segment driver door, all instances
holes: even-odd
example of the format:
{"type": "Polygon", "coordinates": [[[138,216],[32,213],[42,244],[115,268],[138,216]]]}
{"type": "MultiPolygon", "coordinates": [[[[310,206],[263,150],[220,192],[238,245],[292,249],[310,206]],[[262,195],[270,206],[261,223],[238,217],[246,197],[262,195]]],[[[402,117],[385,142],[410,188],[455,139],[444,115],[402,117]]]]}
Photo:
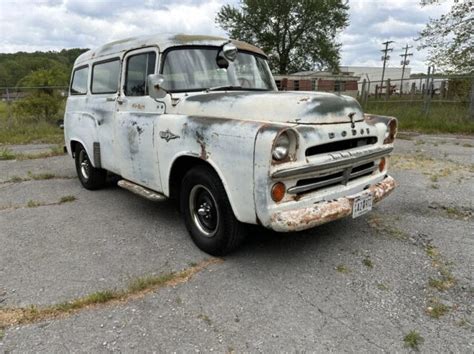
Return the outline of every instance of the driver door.
{"type": "Polygon", "coordinates": [[[159,166],[157,146],[154,142],[154,128],[162,113],[155,100],[148,95],[147,76],[156,72],[158,63],[158,47],[147,47],[131,51],[124,56],[121,89],[121,94],[117,106],[117,137],[121,159],[121,171],[122,177],[158,192],[162,190],[159,172],[159,166]]]}

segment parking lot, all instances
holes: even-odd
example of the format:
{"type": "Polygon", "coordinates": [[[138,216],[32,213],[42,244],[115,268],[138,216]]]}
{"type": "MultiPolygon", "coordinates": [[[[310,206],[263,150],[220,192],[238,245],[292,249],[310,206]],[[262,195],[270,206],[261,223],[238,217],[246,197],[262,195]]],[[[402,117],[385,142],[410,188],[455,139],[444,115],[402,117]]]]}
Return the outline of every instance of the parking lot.
{"type": "MultiPolygon", "coordinates": [[[[411,351],[417,346],[423,352],[474,352],[472,303],[474,265],[474,139],[451,136],[402,135],[396,142],[391,171],[399,186],[392,195],[374,208],[373,212],[356,219],[349,218],[300,233],[280,234],[252,227],[248,240],[239,251],[222,259],[215,259],[197,249],[189,238],[179,214],[170,202],[153,203],[119,188],[111,181],[108,188],[93,192],[83,189],[75,176],[74,161],[66,156],[0,161],[0,329],[0,352],[123,351],[332,351],[411,351]],[[122,294],[118,299],[51,313],[46,310],[106,290],[122,294]],[[163,275],[167,278],[156,286],[125,292],[135,280],[163,275]],[[417,345],[412,345],[406,335],[418,333],[417,345]],[[41,314],[25,317],[25,311],[41,314]]],[[[9,147],[18,154],[48,152],[49,145],[9,147]]]]}

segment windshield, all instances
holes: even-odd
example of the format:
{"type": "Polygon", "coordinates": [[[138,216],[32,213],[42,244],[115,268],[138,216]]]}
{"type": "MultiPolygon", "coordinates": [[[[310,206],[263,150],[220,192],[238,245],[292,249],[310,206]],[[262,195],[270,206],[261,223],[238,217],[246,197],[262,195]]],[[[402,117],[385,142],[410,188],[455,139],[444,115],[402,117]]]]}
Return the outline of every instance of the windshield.
{"type": "Polygon", "coordinates": [[[228,68],[220,68],[217,64],[216,60],[219,48],[213,47],[207,48],[197,48],[175,49],[171,50],[166,54],[161,74],[165,77],[166,89],[172,92],[199,91],[209,89],[217,90],[222,89],[257,90],[276,90],[275,84],[266,60],[262,57],[246,52],[238,52],[237,57],[234,62],[230,62],[228,68]]]}

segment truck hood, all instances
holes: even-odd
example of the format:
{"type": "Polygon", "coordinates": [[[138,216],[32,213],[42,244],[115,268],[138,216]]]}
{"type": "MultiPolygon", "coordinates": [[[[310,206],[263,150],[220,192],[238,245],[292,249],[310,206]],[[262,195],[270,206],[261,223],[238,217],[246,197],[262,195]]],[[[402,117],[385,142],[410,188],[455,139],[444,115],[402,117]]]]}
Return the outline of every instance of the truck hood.
{"type": "Polygon", "coordinates": [[[184,97],[179,102],[176,107],[176,113],[185,115],[246,120],[264,121],[285,123],[308,124],[351,123],[351,115],[354,122],[363,120],[363,112],[358,102],[352,97],[328,93],[316,92],[301,92],[273,91],[269,92],[247,91],[228,91],[226,92],[215,92],[201,93],[184,97]]]}

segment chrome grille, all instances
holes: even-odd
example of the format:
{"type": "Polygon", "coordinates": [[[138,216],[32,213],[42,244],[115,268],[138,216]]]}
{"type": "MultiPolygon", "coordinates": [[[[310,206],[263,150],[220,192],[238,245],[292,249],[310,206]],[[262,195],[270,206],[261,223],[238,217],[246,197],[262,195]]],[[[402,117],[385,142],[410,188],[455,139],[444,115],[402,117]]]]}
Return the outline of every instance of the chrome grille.
{"type": "Polygon", "coordinates": [[[298,180],[296,185],[289,188],[287,192],[291,194],[298,194],[315,191],[324,187],[334,186],[340,184],[346,185],[350,181],[354,179],[372,174],[378,167],[373,160],[372,162],[366,163],[356,166],[351,166],[335,173],[331,172],[325,175],[312,178],[298,180]]]}

